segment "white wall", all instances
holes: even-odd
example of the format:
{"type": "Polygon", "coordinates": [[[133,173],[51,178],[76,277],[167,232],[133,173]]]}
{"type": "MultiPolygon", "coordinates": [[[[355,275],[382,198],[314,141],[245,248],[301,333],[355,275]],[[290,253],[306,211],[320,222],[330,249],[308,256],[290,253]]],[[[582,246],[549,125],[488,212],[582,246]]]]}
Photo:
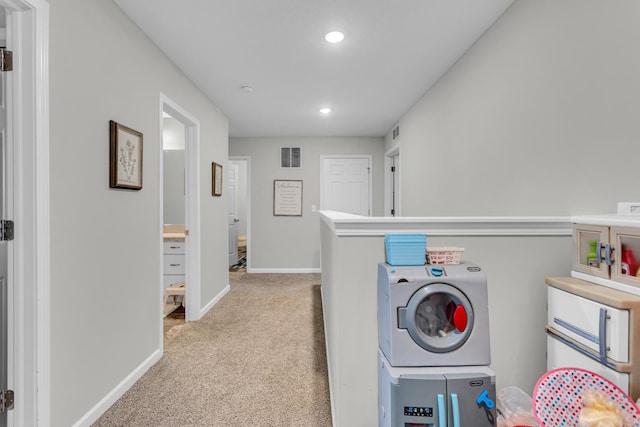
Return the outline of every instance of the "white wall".
{"type": "Polygon", "coordinates": [[[318,270],[320,266],[320,233],[317,213],[312,211],[312,205],[320,208],[320,155],[346,155],[357,154],[372,155],[373,159],[372,171],[373,177],[373,215],[383,215],[383,138],[373,138],[331,137],[328,138],[230,138],[229,151],[230,156],[251,155],[251,232],[248,243],[250,250],[248,257],[250,271],[303,271],[318,270]],[[303,179],[303,217],[291,217],[273,216],[273,179],[303,179]],[[302,168],[280,169],[280,149],[284,146],[298,146],[302,148],[302,168]]]}
{"type": "Polygon", "coordinates": [[[428,246],[455,246],[465,248],[463,259],[476,263],[482,267],[487,277],[491,355],[491,369],[496,373],[496,389],[515,385],[531,395],[535,382],[546,370],[546,293],[545,276],[568,276],[570,268],[572,240],[568,230],[561,235],[548,235],[532,228],[531,235],[500,234],[514,225],[507,222],[490,231],[472,227],[460,220],[445,236],[430,223],[428,218],[417,221],[385,222],[383,227],[374,228],[371,222],[363,221],[344,234],[339,234],[339,220],[332,224],[330,213],[321,219],[322,257],[322,295],[334,425],[367,427],[378,425],[377,378],[377,363],[378,337],[376,287],[377,279],[377,264],[385,259],[384,234],[390,232],[404,232],[408,229],[427,234],[428,246]],[[350,234],[352,230],[358,230],[356,235],[350,234]]]}
{"type": "MultiPolygon", "coordinates": [[[[443,78],[399,121],[402,164],[402,215],[560,215],[614,212],[617,201],[627,201],[639,198],[640,120],[640,56],[635,54],[640,43],[640,2],[629,0],[602,1],[594,0],[518,0],[503,16],[443,78]]],[[[392,145],[388,134],[387,146],[392,145]]]]}
{"type": "Polygon", "coordinates": [[[202,237],[202,283],[201,302],[203,307],[228,284],[226,225],[226,199],[210,197],[211,161],[225,161],[228,149],[228,122],[221,112],[205,98],[157,48],[110,0],[50,0],[50,107],[51,275],[51,426],[72,426],[161,346],[159,334],[160,321],[160,180],[161,144],[159,109],[161,91],[200,122],[201,154],[200,158],[202,237]],[[143,188],[139,191],[109,189],[109,120],[115,120],[144,134],[143,170],[143,188]]]}
{"type": "Polygon", "coordinates": [[[166,224],[185,224],[185,206],[186,202],[185,179],[185,127],[182,123],[175,119],[170,117],[163,118],[163,130],[162,134],[163,152],[163,222],[166,224]]]}
{"type": "Polygon", "coordinates": [[[163,222],[166,224],[185,224],[185,150],[164,150],[163,155],[163,222]]]}

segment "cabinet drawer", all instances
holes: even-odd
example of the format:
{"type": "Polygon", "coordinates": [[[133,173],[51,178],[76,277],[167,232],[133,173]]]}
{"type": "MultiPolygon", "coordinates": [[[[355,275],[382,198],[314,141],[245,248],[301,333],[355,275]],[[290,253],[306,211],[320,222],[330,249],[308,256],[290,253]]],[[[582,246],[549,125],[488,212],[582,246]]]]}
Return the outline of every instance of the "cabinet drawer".
{"type": "Polygon", "coordinates": [[[164,275],[163,277],[163,281],[164,289],[173,284],[180,283],[185,283],[185,275],[164,275]]]}
{"type": "Polygon", "coordinates": [[[583,297],[552,287],[548,287],[548,325],[597,353],[606,352],[606,356],[620,363],[629,363],[629,312],[611,307],[583,297]]]}
{"type": "Polygon", "coordinates": [[[185,275],[185,255],[164,255],[163,260],[164,265],[163,267],[163,271],[165,275],[185,275]]]}
{"type": "Polygon", "coordinates": [[[596,361],[574,349],[550,335],[547,335],[547,370],[565,367],[576,367],[588,370],[596,373],[608,379],[622,389],[625,393],[630,394],[630,374],[616,371],[596,361]]]}
{"type": "Polygon", "coordinates": [[[185,254],[185,241],[168,240],[163,242],[163,254],[185,254]]]}

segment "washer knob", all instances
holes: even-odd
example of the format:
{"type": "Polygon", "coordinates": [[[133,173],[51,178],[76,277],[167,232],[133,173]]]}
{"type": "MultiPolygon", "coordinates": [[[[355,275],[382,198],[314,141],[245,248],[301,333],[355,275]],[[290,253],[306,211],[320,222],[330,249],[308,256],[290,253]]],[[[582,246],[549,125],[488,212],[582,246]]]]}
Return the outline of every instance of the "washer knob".
{"type": "Polygon", "coordinates": [[[443,275],[443,269],[440,267],[433,267],[429,270],[431,271],[431,275],[435,277],[439,277],[443,275]]]}

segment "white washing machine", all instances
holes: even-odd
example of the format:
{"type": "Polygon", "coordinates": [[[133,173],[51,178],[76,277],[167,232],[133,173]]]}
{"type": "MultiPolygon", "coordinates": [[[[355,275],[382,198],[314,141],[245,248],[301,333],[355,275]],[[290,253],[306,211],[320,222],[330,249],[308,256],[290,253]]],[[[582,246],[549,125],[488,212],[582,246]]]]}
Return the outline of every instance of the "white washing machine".
{"type": "Polygon", "coordinates": [[[486,276],[479,266],[466,262],[453,265],[394,266],[383,263],[379,263],[377,288],[378,308],[378,325],[380,349],[392,366],[397,367],[461,366],[488,366],[491,361],[490,356],[488,298],[486,276]]]}

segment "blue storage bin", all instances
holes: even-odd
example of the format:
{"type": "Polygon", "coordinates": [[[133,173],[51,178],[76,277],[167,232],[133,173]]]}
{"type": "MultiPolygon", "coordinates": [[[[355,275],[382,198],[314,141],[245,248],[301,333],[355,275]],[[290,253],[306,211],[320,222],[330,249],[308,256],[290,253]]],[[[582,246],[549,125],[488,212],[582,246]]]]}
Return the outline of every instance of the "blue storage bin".
{"type": "Polygon", "coordinates": [[[398,266],[407,266],[424,265],[426,262],[426,235],[422,234],[385,234],[385,240],[386,262],[391,265],[398,266]]]}

